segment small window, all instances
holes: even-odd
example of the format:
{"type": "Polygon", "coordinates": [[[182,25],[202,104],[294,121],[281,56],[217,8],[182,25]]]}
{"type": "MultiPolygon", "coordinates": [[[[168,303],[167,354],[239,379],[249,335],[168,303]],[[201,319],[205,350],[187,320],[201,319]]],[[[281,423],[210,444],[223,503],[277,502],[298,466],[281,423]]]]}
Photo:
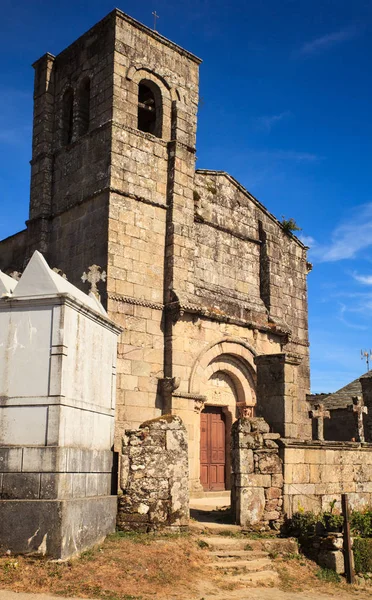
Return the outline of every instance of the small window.
{"type": "Polygon", "coordinates": [[[62,144],[66,145],[71,143],[73,134],[73,91],[70,87],[63,95],[62,108],[62,144]]]}
{"type": "Polygon", "coordinates": [[[160,89],[152,81],[144,80],[139,83],[138,100],[138,129],[156,136],[160,138],[162,135],[162,106],[160,89]]]}
{"type": "Polygon", "coordinates": [[[90,78],[85,78],[82,82],[79,88],[78,99],[77,115],[78,127],[78,132],[80,136],[85,134],[89,131],[90,115],[90,78]]]}

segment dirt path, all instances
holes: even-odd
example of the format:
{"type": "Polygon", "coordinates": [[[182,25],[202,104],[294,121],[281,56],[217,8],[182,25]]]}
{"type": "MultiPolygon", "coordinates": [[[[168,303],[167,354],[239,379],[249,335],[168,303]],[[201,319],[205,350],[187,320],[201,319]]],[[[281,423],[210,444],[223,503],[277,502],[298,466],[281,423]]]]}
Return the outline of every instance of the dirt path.
{"type": "MultiPolygon", "coordinates": [[[[335,600],[335,596],[309,592],[287,592],[274,588],[250,588],[240,590],[216,593],[215,589],[212,593],[206,591],[205,595],[201,596],[198,600],[335,600]]],[[[64,598],[60,596],[41,594],[18,593],[4,590],[0,590],[0,600],[88,600],[80,598],[64,598]]],[[[360,594],[353,594],[353,598],[361,600],[367,600],[371,598],[370,592],[361,591],[360,594]]],[[[350,596],[337,594],[338,600],[350,600],[350,596]]],[[[192,600],[189,598],[184,598],[184,600],[192,600]]],[[[170,596],[168,600],[174,600],[170,596]]]]}

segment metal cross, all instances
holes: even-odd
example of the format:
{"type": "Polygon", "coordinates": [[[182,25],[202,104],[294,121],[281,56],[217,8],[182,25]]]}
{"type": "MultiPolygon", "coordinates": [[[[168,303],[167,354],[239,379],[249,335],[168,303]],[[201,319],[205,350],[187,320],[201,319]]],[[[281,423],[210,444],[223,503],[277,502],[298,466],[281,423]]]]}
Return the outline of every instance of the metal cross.
{"type": "Polygon", "coordinates": [[[88,269],[88,273],[84,272],[81,278],[82,281],[90,283],[91,287],[90,288],[90,292],[93,293],[100,301],[100,296],[98,291],[97,284],[100,281],[106,282],[106,272],[102,270],[100,266],[96,265],[91,265],[88,269]]]}
{"type": "Polygon", "coordinates": [[[311,410],[309,414],[312,419],[317,419],[317,440],[324,441],[324,418],[330,418],[330,411],[324,409],[324,404],[319,404],[315,405],[313,410],[311,410]]]}
{"type": "Polygon", "coordinates": [[[364,429],[364,422],[363,415],[368,413],[368,409],[363,403],[362,397],[356,396],[352,398],[353,404],[348,406],[348,410],[349,410],[355,414],[357,425],[357,433],[358,439],[357,441],[361,442],[365,442],[364,429]]]}
{"type": "Polygon", "coordinates": [[[159,15],[157,15],[156,10],[151,14],[154,16],[154,28],[155,32],[156,30],[157,19],[159,19],[159,15]]]}

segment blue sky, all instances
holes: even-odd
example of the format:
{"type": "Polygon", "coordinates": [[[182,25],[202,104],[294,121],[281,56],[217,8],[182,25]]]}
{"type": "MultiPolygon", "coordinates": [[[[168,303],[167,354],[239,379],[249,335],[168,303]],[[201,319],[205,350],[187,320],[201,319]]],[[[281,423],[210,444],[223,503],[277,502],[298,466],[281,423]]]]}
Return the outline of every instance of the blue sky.
{"type": "MultiPolygon", "coordinates": [[[[302,228],[301,234],[311,247],[309,256],[315,267],[309,278],[309,315],[312,369],[312,392],[333,391],[360,375],[365,368],[360,358],[360,348],[372,349],[372,120],[371,116],[372,98],[371,58],[372,54],[372,0],[234,0],[149,0],[119,2],[116,7],[151,27],[153,10],[159,14],[158,31],[202,58],[200,89],[201,99],[197,143],[198,167],[227,170],[255,195],[278,217],[293,217],[302,228]]],[[[106,0],[1,0],[0,51],[0,239],[24,227],[28,211],[33,72],[30,64],[48,50],[55,55],[116,6],[106,0]]]]}

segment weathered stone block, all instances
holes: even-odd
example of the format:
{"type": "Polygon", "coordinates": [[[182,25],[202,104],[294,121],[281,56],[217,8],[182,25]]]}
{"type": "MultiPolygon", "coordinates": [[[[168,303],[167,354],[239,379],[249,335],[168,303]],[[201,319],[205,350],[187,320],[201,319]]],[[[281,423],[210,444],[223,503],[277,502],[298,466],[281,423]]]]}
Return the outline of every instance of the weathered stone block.
{"type": "Polygon", "coordinates": [[[280,488],[274,487],[270,487],[265,490],[265,497],[269,500],[275,499],[279,499],[282,495],[282,489],[280,488]]]}
{"type": "Polygon", "coordinates": [[[241,448],[233,450],[232,455],[232,469],[234,473],[252,473],[254,470],[253,449],[241,448]]]}
{"type": "Polygon", "coordinates": [[[257,418],[250,419],[251,429],[253,432],[258,431],[259,433],[266,434],[270,432],[270,427],[268,423],[261,417],[257,417],[257,418]]]}
{"type": "Polygon", "coordinates": [[[36,473],[3,473],[3,482],[1,498],[4,499],[17,499],[21,500],[35,499],[39,497],[40,481],[40,474],[36,473]]]}
{"type": "Polygon", "coordinates": [[[330,551],[323,551],[319,553],[318,558],[318,564],[323,567],[335,571],[340,574],[343,574],[345,571],[344,558],[342,550],[330,551]]]}
{"type": "Polygon", "coordinates": [[[283,476],[282,474],[274,474],[272,475],[271,484],[273,487],[282,488],[283,486],[284,481],[283,476]]]}
{"type": "Polygon", "coordinates": [[[22,469],[22,448],[0,448],[0,472],[20,472],[22,469]]]}
{"type": "Polygon", "coordinates": [[[247,474],[242,473],[240,474],[235,474],[235,482],[238,487],[256,487],[269,488],[271,485],[271,476],[267,474],[260,474],[251,472],[253,473],[247,474]]]}
{"type": "Polygon", "coordinates": [[[261,473],[266,474],[264,473],[271,474],[282,474],[282,464],[280,459],[277,454],[268,454],[259,459],[259,469],[261,473]]]}
{"type": "Polygon", "coordinates": [[[242,526],[254,525],[260,522],[262,519],[265,507],[265,497],[263,488],[244,488],[239,491],[238,513],[239,523],[242,526]]]}

